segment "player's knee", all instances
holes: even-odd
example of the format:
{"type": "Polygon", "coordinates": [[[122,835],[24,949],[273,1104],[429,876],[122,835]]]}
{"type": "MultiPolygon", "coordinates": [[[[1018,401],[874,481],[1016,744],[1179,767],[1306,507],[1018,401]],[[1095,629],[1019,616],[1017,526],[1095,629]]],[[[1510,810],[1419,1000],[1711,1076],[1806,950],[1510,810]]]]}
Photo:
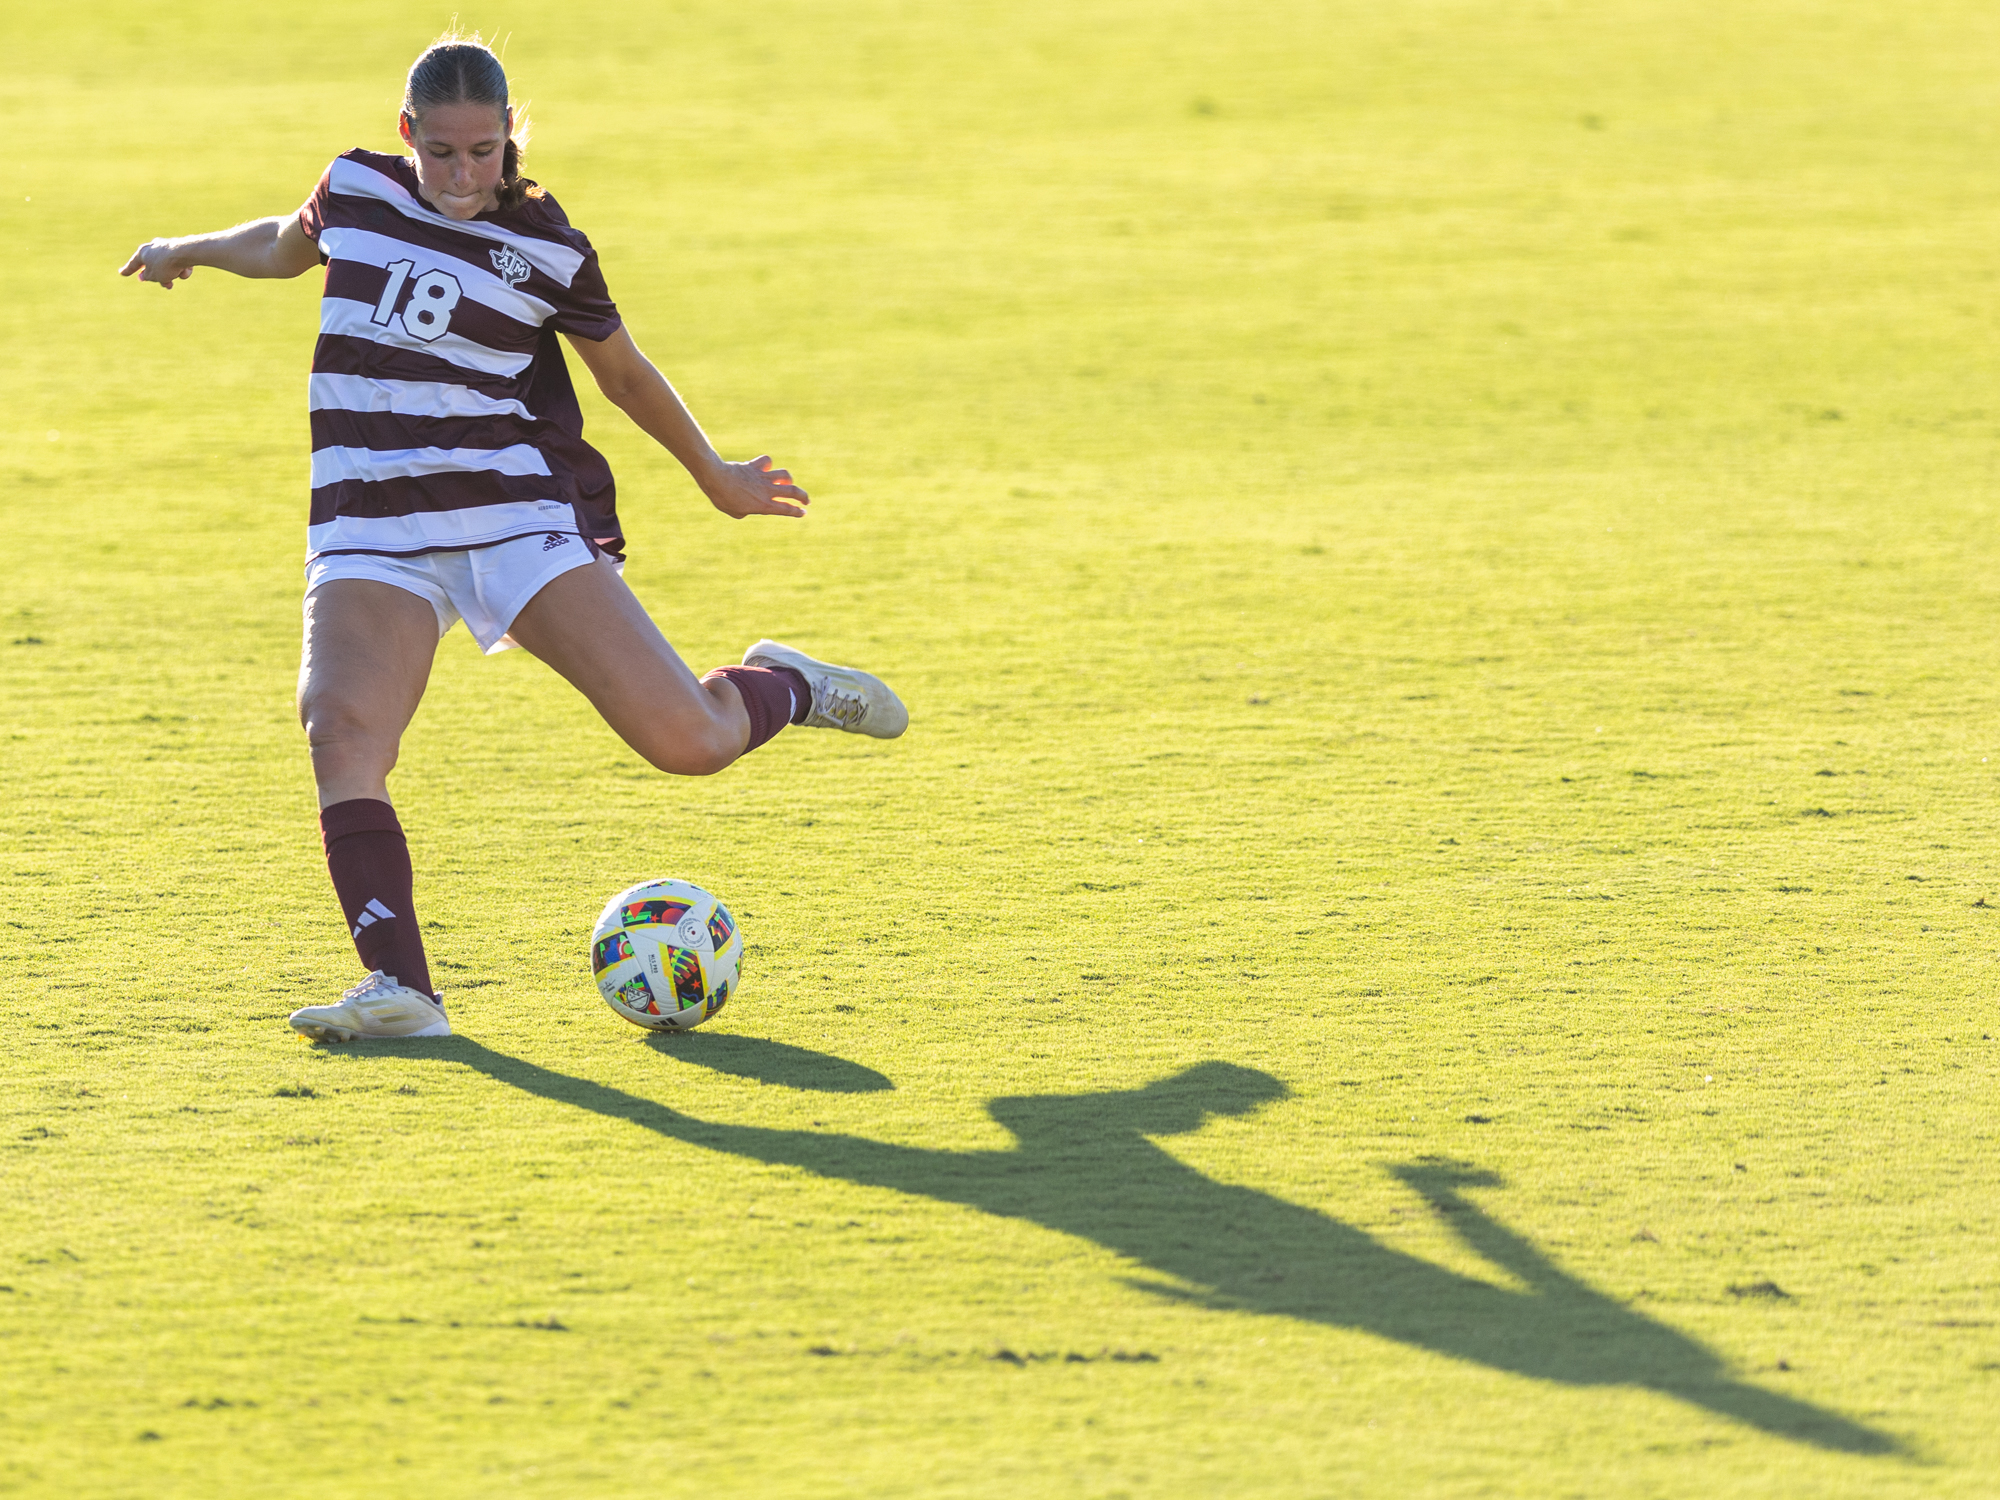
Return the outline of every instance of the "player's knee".
{"type": "Polygon", "coordinates": [[[732,743],[725,727],[705,726],[697,731],[663,735],[639,747],[646,760],[657,769],[670,774],[684,776],[708,776],[724,771],[740,756],[742,746],[732,743]]]}
{"type": "Polygon", "coordinates": [[[717,774],[735,762],[735,755],[714,750],[680,745],[646,753],[646,758],[656,769],[674,775],[695,777],[717,774]]]}
{"type": "Polygon", "coordinates": [[[352,706],[330,697],[308,697],[300,699],[300,717],[314,764],[323,771],[333,769],[388,772],[395,764],[398,757],[398,736],[384,734],[352,706]]]}

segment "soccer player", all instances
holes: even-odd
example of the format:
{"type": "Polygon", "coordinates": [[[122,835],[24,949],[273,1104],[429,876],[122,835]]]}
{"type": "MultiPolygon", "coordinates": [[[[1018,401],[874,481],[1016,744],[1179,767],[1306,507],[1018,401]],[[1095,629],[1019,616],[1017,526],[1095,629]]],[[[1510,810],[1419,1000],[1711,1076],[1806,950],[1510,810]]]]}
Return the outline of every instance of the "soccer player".
{"type": "Polygon", "coordinates": [[[556,334],[566,338],[607,398],[681,462],[710,501],[727,516],[803,516],[810,497],[768,458],[725,462],[621,322],[589,241],[521,167],[523,139],[500,62],[478,38],[447,34],[410,68],[398,127],[408,156],[352,149],[335,159],[298,213],[140,246],[120,272],[169,289],[202,266],[250,277],[293,277],[325,264],[321,325],[310,378],[312,482],[298,708],[311,751],[327,865],[367,977],[334,1003],[295,1011],[290,1025],[314,1039],[450,1035],[413,908],[411,858],[386,786],[443,634],[460,619],[488,654],[518,644],[571,681],[631,747],[662,771],[693,776],[718,772],[792,723],[893,739],[907,727],[905,707],[880,679],[766,639],[697,680],[620,578],[624,548],[608,463],[582,439],[582,416],[556,334]]]}

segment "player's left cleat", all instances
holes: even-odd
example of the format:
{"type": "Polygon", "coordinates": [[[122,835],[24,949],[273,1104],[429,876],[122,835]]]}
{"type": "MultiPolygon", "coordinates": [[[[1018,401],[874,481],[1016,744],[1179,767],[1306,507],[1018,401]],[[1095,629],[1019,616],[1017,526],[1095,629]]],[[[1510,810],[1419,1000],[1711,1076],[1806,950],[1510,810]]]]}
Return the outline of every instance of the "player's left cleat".
{"type": "Polygon", "coordinates": [[[446,1037],[453,1034],[440,1001],[396,982],[394,978],[378,970],[344,993],[340,1001],[331,1005],[306,1007],[291,1013],[290,1026],[315,1040],[347,1042],[362,1038],[446,1037]]]}
{"type": "Polygon", "coordinates": [[[857,669],[821,662],[792,647],[765,638],[746,651],[742,662],[745,666],[790,668],[802,674],[814,698],[802,727],[828,727],[890,740],[901,735],[908,727],[909,715],[899,698],[881,679],[857,669]]]}

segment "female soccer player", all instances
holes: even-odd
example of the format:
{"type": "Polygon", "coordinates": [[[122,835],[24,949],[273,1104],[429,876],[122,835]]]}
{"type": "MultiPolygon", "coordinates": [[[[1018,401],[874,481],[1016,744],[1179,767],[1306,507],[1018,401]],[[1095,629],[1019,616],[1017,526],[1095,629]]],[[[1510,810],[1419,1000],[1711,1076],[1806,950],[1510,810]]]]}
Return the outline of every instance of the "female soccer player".
{"type": "Polygon", "coordinates": [[[609,465],[582,438],[582,418],[556,334],[566,337],[607,397],[678,460],[725,515],[803,516],[809,496],[767,458],[725,462],[623,325],[589,242],[541,187],[520,175],[522,144],[501,63],[476,36],[441,38],[411,66],[398,126],[408,157],[352,149],[334,160],[299,213],[140,246],[121,271],[169,289],[203,265],[250,277],[294,277],[325,263],[321,324],[310,380],[312,483],[298,706],[313,762],[328,869],[368,977],[334,1003],[295,1011],[290,1025],[317,1039],[450,1035],[413,910],[411,861],[385,780],[426,685],[439,637],[460,619],[488,654],[519,644],[571,681],[631,747],[662,771],[693,776],[718,772],[792,723],[895,738],[907,727],[906,709],[880,679],[763,639],[735,665],[695,678],[622,581],[623,544],[609,465]]]}

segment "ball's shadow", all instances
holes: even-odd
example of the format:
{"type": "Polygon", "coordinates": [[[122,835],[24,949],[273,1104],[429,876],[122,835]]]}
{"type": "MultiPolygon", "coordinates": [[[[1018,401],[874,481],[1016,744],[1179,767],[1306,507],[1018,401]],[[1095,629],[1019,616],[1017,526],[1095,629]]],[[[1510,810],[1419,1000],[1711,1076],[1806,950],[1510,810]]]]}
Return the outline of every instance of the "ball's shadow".
{"type": "Polygon", "coordinates": [[[869,1067],[834,1056],[766,1039],[723,1032],[694,1031],[678,1033],[655,1033],[643,1043],[663,1057],[734,1076],[789,1088],[830,1093],[863,1093],[889,1091],[894,1087],[890,1079],[869,1067]]]}

